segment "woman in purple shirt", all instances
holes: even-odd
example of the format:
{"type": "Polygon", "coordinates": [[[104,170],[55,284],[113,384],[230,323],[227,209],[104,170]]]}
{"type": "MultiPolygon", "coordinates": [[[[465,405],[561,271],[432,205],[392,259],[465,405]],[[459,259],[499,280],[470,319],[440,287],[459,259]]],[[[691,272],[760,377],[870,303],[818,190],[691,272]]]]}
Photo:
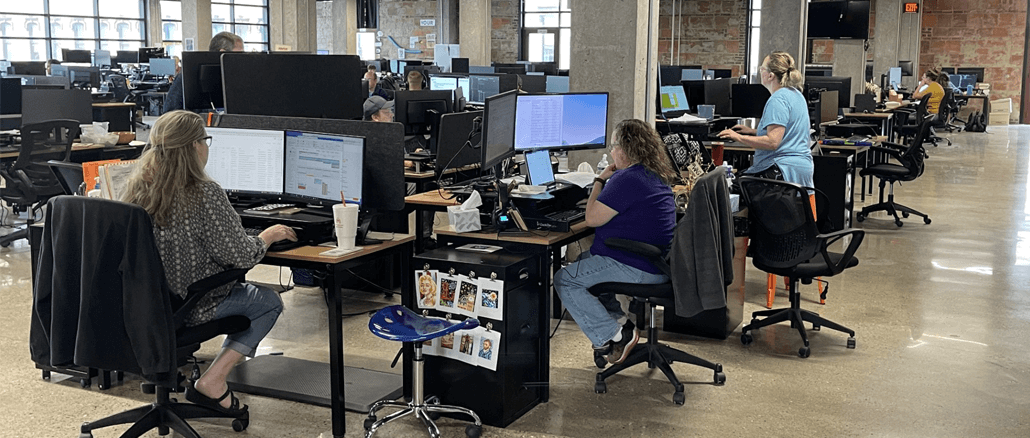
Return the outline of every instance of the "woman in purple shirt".
{"type": "Polygon", "coordinates": [[[639,241],[665,248],[671,243],[675,221],[675,203],[670,185],[676,175],[664,149],[664,144],[655,130],[644,122],[632,119],[623,121],[614,128],[611,144],[611,155],[614,161],[594,181],[592,191],[587,203],[585,220],[587,225],[596,228],[594,242],[589,251],[582,254],[579,259],[555,274],[554,285],[563,303],[596,350],[614,364],[622,363],[640,338],[632,322],[627,319],[620,303],[612,296],[598,298],[590,294],[588,288],[598,283],[619,282],[646,284],[664,283],[670,280],[644,258],[605,246],[605,239],[615,237],[639,241]]]}

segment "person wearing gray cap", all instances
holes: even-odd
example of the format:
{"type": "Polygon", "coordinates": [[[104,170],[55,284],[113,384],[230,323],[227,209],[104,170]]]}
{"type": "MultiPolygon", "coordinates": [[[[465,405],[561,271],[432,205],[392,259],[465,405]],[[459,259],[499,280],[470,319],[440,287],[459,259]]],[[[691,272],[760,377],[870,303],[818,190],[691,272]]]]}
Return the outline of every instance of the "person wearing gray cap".
{"type": "Polygon", "coordinates": [[[386,122],[394,122],[394,101],[389,101],[378,95],[367,98],[363,105],[364,121],[386,122]]]}

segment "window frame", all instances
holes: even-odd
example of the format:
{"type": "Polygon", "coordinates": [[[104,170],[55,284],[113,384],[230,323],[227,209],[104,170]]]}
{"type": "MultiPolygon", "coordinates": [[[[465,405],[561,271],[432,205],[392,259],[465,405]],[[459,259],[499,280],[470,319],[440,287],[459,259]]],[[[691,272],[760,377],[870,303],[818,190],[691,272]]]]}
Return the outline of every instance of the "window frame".
{"type": "Polygon", "coordinates": [[[243,39],[245,47],[249,46],[252,48],[256,46],[263,51],[270,51],[270,22],[269,0],[263,0],[263,4],[258,5],[247,3],[236,3],[240,0],[211,0],[212,12],[216,5],[229,7],[229,17],[228,21],[215,21],[213,13],[211,18],[212,30],[213,35],[219,33],[215,29],[215,25],[224,25],[228,26],[227,30],[242,37],[244,36],[238,30],[238,26],[252,26],[264,28],[264,41],[249,40],[245,36],[243,39]],[[265,23],[236,22],[236,6],[251,8],[260,8],[264,10],[265,23]]]}
{"type": "Polygon", "coordinates": [[[164,13],[163,4],[162,5],[162,9],[161,26],[159,30],[160,34],[161,45],[165,47],[166,53],[170,56],[174,56],[180,54],[184,49],[184,42],[182,36],[182,29],[181,8],[182,0],[160,0],[160,3],[177,3],[180,5],[180,19],[168,19],[164,18],[164,13]],[[165,27],[170,24],[178,26],[179,30],[180,39],[177,40],[165,38],[165,27]],[[173,49],[169,51],[169,48],[173,48],[178,47],[178,50],[173,49]]]}
{"type": "Polygon", "coordinates": [[[529,61],[530,41],[531,35],[545,32],[554,35],[554,44],[553,61],[540,61],[544,62],[555,62],[558,69],[569,69],[571,62],[571,52],[562,42],[565,33],[571,41],[571,20],[572,10],[570,2],[565,0],[558,0],[558,10],[526,10],[526,0],[521,0],[519,9],[519,30],[520,38],[518,51],[520,60],[529,61]],[[537,14],[558,14],[558,25],[553,27],[533,26],[526,27],[526,16],[537,14]]]}
{"type": "MultiPolygon", "coordinates": [[[[43,9],[42,13],[8,12],[0,9],[0,13],[12,17],[25,17],[26,20],[35,19],[36,25],[42,27],[42,35],[18,36],[0,36],[3,41],[0,45],[0,59],[5,59],[9,61],[23,61],[27,59],[14,59],[7,52],[7,41],[30,41],[30,47],[35,47],[31,42],[43,41],[45,52],[41,59],[29,59],[27,60],[44,61],[52,59],[62,60],[60,51],[57,46],[58,42],[72,41],[76,49],[90,50],[94,52],[101,50],[105,44],[132,43],[138,43],[140,47],[145,47],[149,30],[146,25],[149,12],[145,0],[138,0],[140,13],[140,18],[106,16],[99,14],[100,0],[90,0],[93,15],[77,15],[53,13],[50,4],[52,0],[42,0],[43,9]],[[85,37],[67,37],[54,35],[54,19],[66,19],[69,23],[56,24],[62,29],[67,26],[70,30],[77,20],[86,21],[92,21],[93,27],[92,35],[85,37]],[[122,38],[115,34],[111,34],[101,38],[102,25],[111,22],[118,24],[128,24],[132,29],[132,23],[136,23],[141,30],[139,38],[122,38]]],[[[13,20],[0,22],[0,26],[8,22],[12,27],[17,26],[13,20]]],[[[103,50],[130,50],[109,48],[103,50]]]]}

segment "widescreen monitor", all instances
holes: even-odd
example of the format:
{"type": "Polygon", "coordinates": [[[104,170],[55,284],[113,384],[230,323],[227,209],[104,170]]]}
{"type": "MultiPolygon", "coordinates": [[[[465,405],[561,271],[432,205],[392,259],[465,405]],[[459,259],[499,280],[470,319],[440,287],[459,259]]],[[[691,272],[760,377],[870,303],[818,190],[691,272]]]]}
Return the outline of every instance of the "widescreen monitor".
{"type": "Polygon", "coordinates": [[[225,107],[223,92],[221,58],[223,52],[194,51],[184,51],[182,55],[182,76],[184,109],[191,110],[207,110],[225,107]]]}
{"type": "Polygon", "coordinates": [[[434,91],[445,90],[453,90],[459,87],[464,91],[469,90],[469,78],[466,76],[435,75],[429,75],[429,89],[434,91]]]}
{"type": "Polygon", "coordinates": [[[101,75],[98,67],[86,66],[77,66],[67,65],[68,77],[73,85],[76,85],[81,87],[100,88],[100,83],[101,75]]]}
{"type": "Polygon", "coordinates": [[[81,63],[90,64],[92,61],[92,53],[88,50],[81,50],[61,48],[62,56],[61,62],[66,63],[81,63]]]}
{"type": "Polygon", "coordinates": [[[660,65],[659,67],[660,85],[664,86],[667,85],[674,85],[678,82],[682,81],[682,72],[683,68],[680,66],[676,66],[660,65]]]}
{"type": "Polygon", "coordinates": [[[285,131],[284,182],[284,197],[291,200],[327,205],[338,204],[343,199],[348,203],[360,205],[363,197],[363,174],[365,141],[362,137],[294,131],[285,131]]]}
{"type": "Polygon", "coordinates": [[[165,58],[165,52],[164,47],[143,47],[138,49],[138,63],[148,63],[151,58],[165,58]]]}
{"type": "Polygon", "coordinates": [[[485,103],[486,98],[496,95],[500,93],[500,76],[490,75],[476,75],[474,74],[469,76],[469,89],[467,99],[468,103],[481,105],[485,103]]]}
{"type": "Polygon", "coordinates": [[[82,124],[89,124],[93,122],[92,98],[90,92],[86,90],[54,88],[46,89],[35,89],[22,87],[22,124],[28,124],[60,119],[70,119],[75,120],[82,124]]]}
{"type": "Polygon", "coordinates": [[[395,120],[405,125],[405,135],[429,134],[432,120],[429,112],[434,111],[440,115],[450,113],[453,105],[453,92],[448,90],[432,91],[433,90],[409,91],[400,90],[395,93],[395,104],[394,108],[395,120]]]}
{"type": "Polygon", "coordinates": [[[528,169],[528,183],[537,186],[546,186],[555,183],[555,178],[550,156],[550,151],[546,150],[540,150],[525,153],[525,158],[528,169]]]}
{"type": "Polygon", "coordinates": [[[513,63],[493,63],[494,73],[511,74],[525,74],[527,70],[526,64],[513,63]]]}
{"type": "Polygon", "coordinates": [[[470,65],[468,73],[473,74],[491,74],[495,73],[494,67],[490,66],[476,66],[470,65]]]}
{"type": "Polygon", "coordinates": [[[205,132],[212,137],[205,172],[224,189],[230,193],[263,196],[277,198],[282,195],[284,180],[284,131],[208,127],[205,132]]]}
{"type": "Polygon", "coordinates": [[[681,80],[704,80],[704,71],[700,69],[683,69],[681,72],[681,80]]]}
{"type": "Polygon", "coordinates": [[[737,82],[732,78],[723,78],[704,81],[704,104],[715,105],[715,114],[722,116],[730,115],[732,111],[730,96],[731,94],[731,85],[737,82]]]}
{"type": "Polygon", "coordinates": [[[675,111],[684,112],[690,110],[688,99],[682,85],[660,86],[660,107],[662,113],[666,113],[675,111]]]}
{"type": "Polygon", "coordinates": [[[110,51],[106,50],[97,50],[94,55],[93,65],[99,67],[112,67],[112,55],[110,51]]]}
{"type": "Polygon", "coordinates": [[[433,140],[435,144],[430,147],[436,154],[436,175],[440,176],[447,168],[459,168],[474,164],[480,163],[482,156],[480,145],[483,131],[475,129],[477,124],[482,121],[483,111],[469,111],[446,114],[441,116],[438,129],[433,134],[433,140]]]}
{"type": "Polygon", "coordinates": [[[275,53],[223,53],[221,63],[221,80],[223,84],[225,109],[227,113],[257,115],[360,120],[363,114],[362,105],[367,96],[361,89],[361,78],[365,67],[357,55],[330,55],[275,53]],[[327,79],[331,72],[332,80],[327,79]]]}
{"type": "Polygon", "coordinates": [[[487,97],[484,105],[481,171],[485,172],[505,159],[512,157],[515,153],[513,145],[514,137],[514,124],[517,92],[515,90],[487,97]]]}
{"type": "Polygon", "coordinates": [[[469,73],[469,58],[451,58],[451,72],[456,73],[469,73]]]}
{"type": "Polygon", "coordinates": [[[736,117],[753,118],[758,118],[762,117],[765,105],[768,100],[771,96],[768,90],[763,85],[757,84],[731,84],[731,115],[736,117]]]}
{"type": "Polygon", "coordinates": [[[11,67],[13,70],[13,74],[22,75],[35,75],[42,76],[46,75],[46,70],[45,61],[11,61],[11,67]]]}
{"type": "Polygon", "coordinates": [[[849,108],[851,105],[851,77],[827,76],[829,77],[812,77],[806,78],[804,85],[808,96],[812,95],[811,90],[825,90],[829,91],[834,90],[838,92],[838,108],[849,108]]]}
{"type": "Polygon", "coordinates": [[[564,150],[606,148],[608,105],[608,93],[569,93],[567,94],[529,94],[519,95],[517,99],[514,128],[515,139],[514,144],[516,151],[527,151],[543,149],[557,149],[564,150]]]}
{"type": "Polygon", "coordinates": [[[520,83],[520,90],[530,93],[546,93],[546,77],[542,75],[537,75],[523,74],[518,76],[520,83]]]}
{"type": "Polygon", "coordinates": [[[152,58],[150,61],[150,74],[157,76],[173,76],[175,73],[175,60],[168,58],[152,58]]]}
{"type": "Polygon", "coordinates": [[[869,33],[870,2],[866,0],[843,0],[837,1],[808,2],[807,38],[849,39],[868,39],[869,33]]]}
{"type": "Polygon", "coordinates": [[[570,82],[568,76],[545,76],[546,80],[546,93],[566,93],[570,92],[570,82]]]}
{"type": "Polygon", "coordinates": [[[112,67],[119,66],[126,64],[133,64],[138,63],[138,51],[123,51],[118,51],[112,55],[112,67]]]}

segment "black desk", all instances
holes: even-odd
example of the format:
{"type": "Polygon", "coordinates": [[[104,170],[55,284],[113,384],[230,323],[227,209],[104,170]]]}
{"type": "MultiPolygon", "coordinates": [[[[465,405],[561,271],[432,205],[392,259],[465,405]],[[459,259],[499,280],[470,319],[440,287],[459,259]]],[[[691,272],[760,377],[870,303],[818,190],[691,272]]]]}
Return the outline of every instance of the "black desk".
{"type": "MultiPolygon", "coordinates": [[[[73,145],[70,161],[80,163],[116,158],[125,159],[134,159],[138,157],[142,151],[143,146],[115,145],[117,146],[106,147],[102,145],[73,145]]],[[[5,163],[16,160],[20,152],[20,147],[0,147],[0,162],[5,163]]]]}
{"type": "Polygon", "coordinates": [[[683,133],[688,135],[689,139],[701,141],[708,140],[708,135],[713,134],[736,125],[740,119],[733,117],[719,117],[704,123],[689,123],[675,122],[670,120],[656,119],[656,129],[662,136],[672,133],[683,133]]]}

